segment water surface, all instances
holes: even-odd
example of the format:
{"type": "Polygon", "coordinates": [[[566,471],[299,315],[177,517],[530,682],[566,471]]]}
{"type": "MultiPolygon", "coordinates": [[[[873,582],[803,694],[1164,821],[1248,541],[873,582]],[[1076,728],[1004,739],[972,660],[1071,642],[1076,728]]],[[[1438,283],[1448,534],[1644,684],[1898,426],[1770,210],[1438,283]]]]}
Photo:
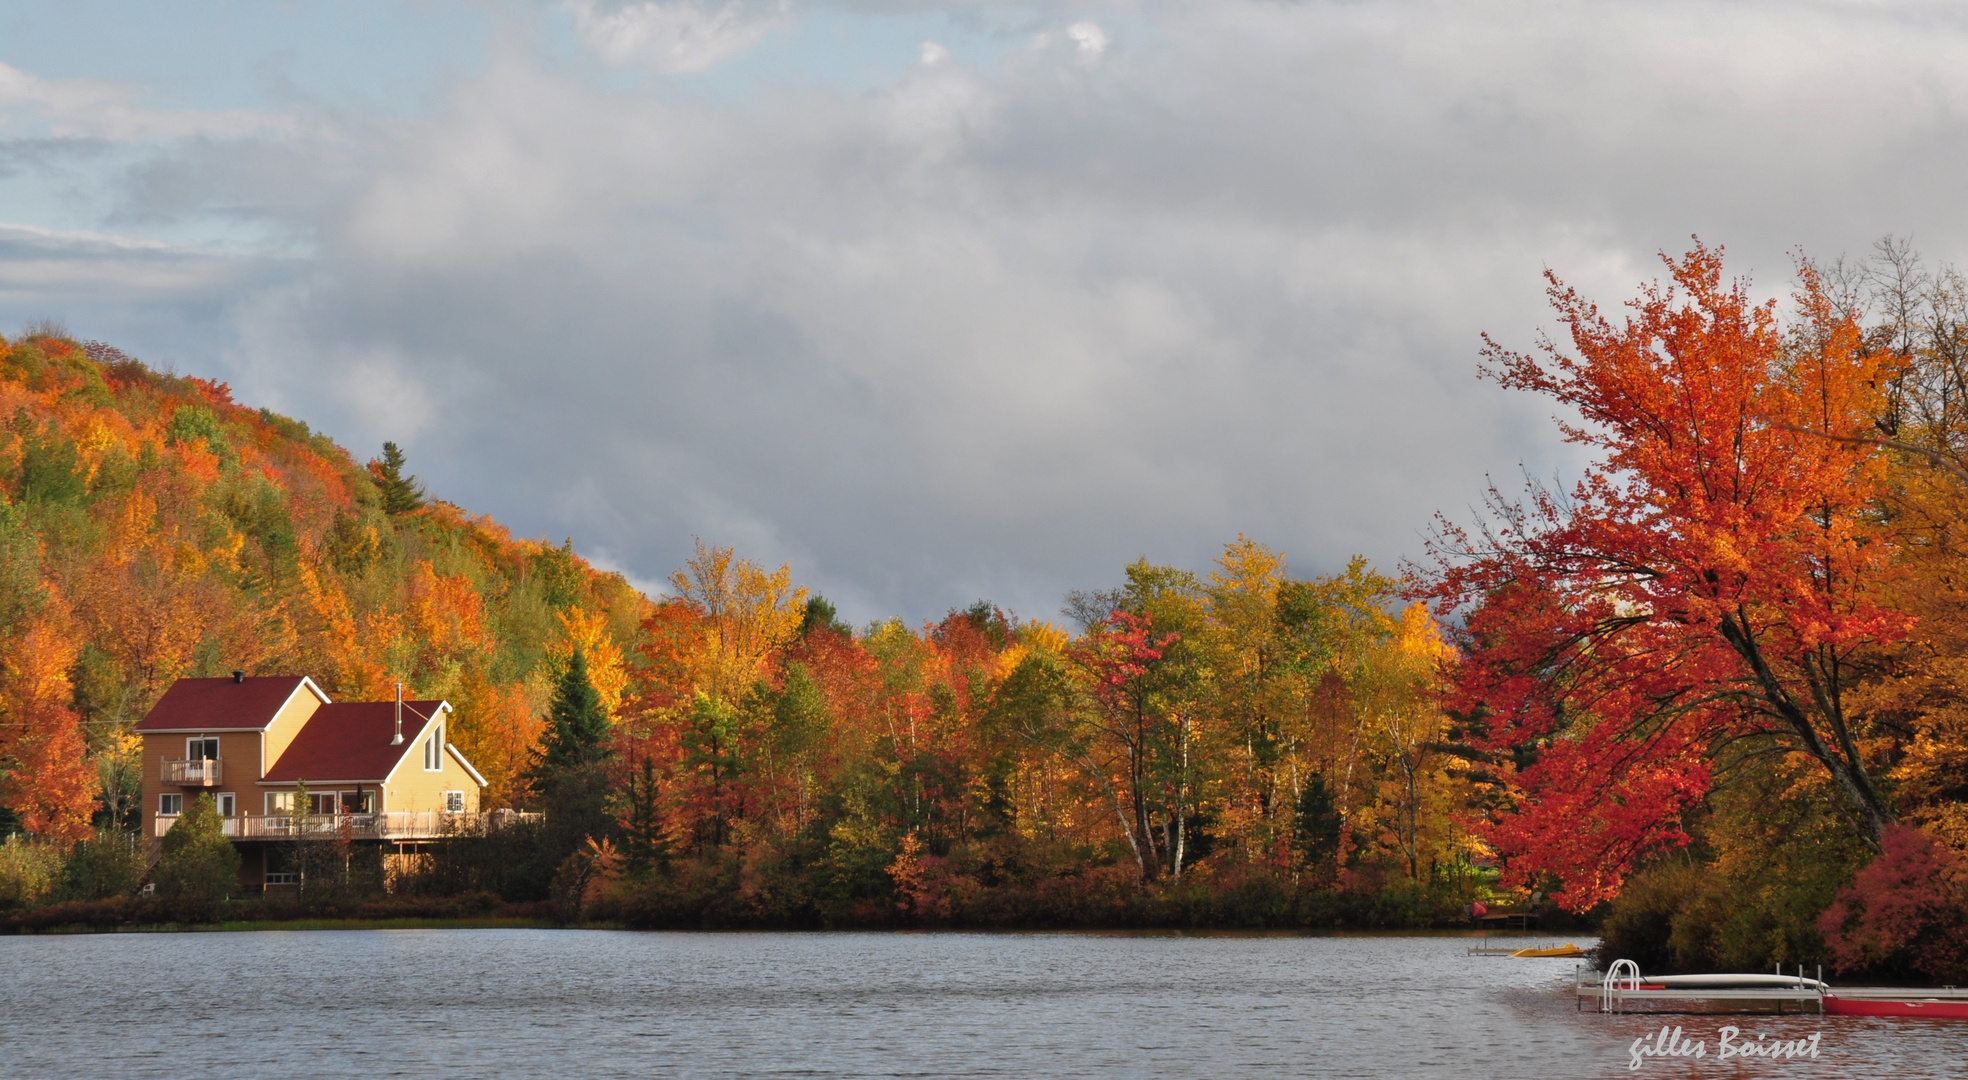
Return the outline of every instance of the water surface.
{"type": "Polygon", "coordinates": [[[1706,1041],[1709,1057],[1632,1063],[1631,1042],[1658,1029],[1663,1017],[1608,1017],[1574,1010],[1572,961],[1467,956],[1470,937],[1013,934],[694,934],[530,930],[407,930],[0,937],[0,1076],[11,1077],[741,1077],[1350,1077],[1375,1078],[1677,1076],[1958,1076],[1968,1069],[1968,1023],[1804,1017],[1674,1017],[1686,1043],[1706,1041]],[[1715,1060],[1716,1030],[1725,1023],[1787,1039],[1822,1032],[1817,1061],[1715,1060]]]}

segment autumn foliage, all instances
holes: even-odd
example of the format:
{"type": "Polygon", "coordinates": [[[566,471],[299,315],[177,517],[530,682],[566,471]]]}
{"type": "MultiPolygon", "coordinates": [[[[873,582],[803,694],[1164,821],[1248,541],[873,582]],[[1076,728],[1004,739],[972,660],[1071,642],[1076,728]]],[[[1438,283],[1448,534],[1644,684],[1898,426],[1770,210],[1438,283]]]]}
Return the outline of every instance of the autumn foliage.
{"type": "Polygon", "coordinates": [[[1240,537],[1206,576],[1141,561],[1127,568],[1124,587],[1070,598],[1076,631],[1017,618],[983,602],[916,629],[892,620],[849,631],[779,570],[757,566],[725,549],[701,545],[642,624],[628,690],[616,714],[625,876],[602,905],[629,922],[648,924],[1007,923],[1218,918],[1235,895],[1261,906],[1238,918],[1301,923],[1350,895],[1352,917],[1405,922],[1450,917],[1485,883],[1484,852],[1456,822],[1480,785],[1442,743],[1449,735],[1439,677],[1448,648],[1423,607],[1394,611],[1394,583],[1357,564],[1336,578],[1292,579],[1277,552],[1240,537]],[[1301,837],[1305,792],[1317,791],[1343,826],[1344,842],[1301,837]]]}
{"type": "Polygon", "coordinates": [[[1492,490],[1488,515],[1474,526],[1440,524],[1431,567],[1416,570],[1409,586],[1457,624],[1450,709],[1497,768],[1498,799],[1471,825],[1504,859],[1507,882],[1545,886],[1574,911],[1611,903],[1605,945],[1654,969],[1745,968],[1818,959],[1845,973],[1941,979],[1967,975],[1961,859],[1968,846],[1968,724],[1963,724],[1968,613],[1959,525],[1968,506],[1968,287],[1950,271],[1927,271],[1903,244],[1883,241],[1873,258],[1826,268],[1801,260],[1789,300],[1754,300],[1747,281],[1725,277],[1721,251],[1698,244],[1612,318],[1552,275],[1549,296],[1566,338],[1525,354],[1487,343],[1485,373],[1504,386],[1548,396],[1560,410],[1559,430],[1594,456],[1579,480],[1564,490],[1533,482],[1517,499],[1492,490]]]}
{"type": "Polygon", "coordinates": [[[1841,891],[1819,921],[1835,969],[1853,973],[1916,974],[1938,982],[1968,972],[1968,863],[1933,837],[1905,825],[1893,825],[1883,835],[1880,855],[1858,873],[1852,885],[1841,891]]]}
{"type": "Polygon", "coordinates": [[[0,800],[18,830],[79,840],[97,823],[131,819],[139,748],[129,729],[176,678],[230,672],[309,673],[338,697],[388,697],[399,680],[415,695],[450,698],[459,708],[453,737],[491,779],[494,803],[520,800],[557,658],[579,643],[610,638],[595,651],[599,679],[622,685],[622,657],[611,638],[630,638],[646,604],[619,576],[596,573],[565,547],[516,539],[495,523],[437,501],[385,510],[374,473],[301,422],[235,404],[224,384],[160,374],[106,346],[34,336],[0,344],[0,713],[0,800]]]}
{"type": "Polygon", "coordinates": [[[983,603],[916,627],[891,619],[851,629],[779,568],[701,542],[656,599],[586,565],[568,546],[523,540],[424,491],[397,446],[365,464],[297,421],[234,403],[225,385],[158,373],[106,346],[33,335],[0,349],[0,714],[0,799],[12,828],[64,844],[134,820],[139,745],[130,728],[176,678],[232,671],[309,673],[337,697],[389,697],[395,689],[453,702],[452,737],[489,780],[488,802],[547,810],[545,826],[450,848],[406,889],[492,891],[569,912],[609,904],[627,921],[793,923],[1128,921],[1159,902],[1177,919],[1429,921],[1454,915],[1495,877],[1459,816],[1489,789],[1456,753],[1438,678],[1451,652],[1421,606],[1398,610],[1393,582],[1358,563],[1333,578],[1292,578],[1280,553],[1240,537],[1205,574],[1137,562],[1118,589],[1070,597],[1071,627],[1023,619],[983,603]]]}
{"type": "Polygon", "coordinates": [[[1907,635],[1913,620],[1893,605],[1895,532],[1877,511],[1888,462],[1869,434],[1898,361],[1866,343],[1856,312],[1840,307],[1813,266],[1804,263],[1788,323],[1774,301],[1753,302],[1746,282],[1724,279],[1721,251],[1698,246],[1681,260],[1667,260],[1670,283],[1646,286],[1616,322],[1553,276],[1550,297],[1570,342],[1528,355],[1489,345],[1487,372],[1504,386],[1545,394],[1580,419],[1559,424],[1566,437],[1598,454],[1569,492],[1534,486],[1521,501],[1493,499],[1494,519],[1477,534],[1445,524],[1436,544],[1441,564],[1424,583],[1442,611],[1466,614],[1456,709],[1481,721],[1485,746],[1517,754],[1516,804],[1487,830],[1521,880],[1548,873],[1565,882],[1564,902],[1580,910],[1612,897],[1638,859],[1688,841],[1682,815],[1705,797],[1724,749],[1741,743],[1814,761],[1860,826],[1877,837],[1891,820],[1872,753],[1873,718],[1850,707],[1866,658],[1907,635]]]}
{"type": "Polygon", "coordinates": [[[851,628],[791,573],[700,541],[657,598],[589,567],[568,546],[525,540],[422,491],[398,447],[364,465],[299,422],[234,404],[225,386],[157,373],[107,347],[36,336],[0,348],[0,761],[0,801],[18,829],[67,842],[130,816],[135,721],[176,677],[232,670],[309,672],[340,695],[385,697],[395,685],[454,702],[453,737],[490,780],[490,802],[548,809],[546,825],[444,846],[407,889],[500,895],[638,925],[1422,924],[1460,921],[1467,902],[1528,905],[1535,893],[1578,913],[1613,905],[1606,934],[1681,968],[1829,959],[1849,969],[1913,971],[1957,937],[1968,823],[1968,590],[1960,528],[1968,501],[1968,285],[1922,272],[1889,247],[1881,270],[1801,263],[1788,299],[1762,300],[1699,243],[1612,316],[1553,276],[1548,293],[1565,336],[1528,354],[1487,343],[1485,373],[1504,387],[1548,397],[1590,462],[1575,483],[1491,495],[1483,521],[1439,524],[1431,563],[1397,583],[1359,560],[1330,576],[1294,577],[1280,552],[1241,536],[1202,571],[1135,561],[1112,588],[1070,593],[1058,624],[979,603],[915,626],[890,618],[851,628]]]}

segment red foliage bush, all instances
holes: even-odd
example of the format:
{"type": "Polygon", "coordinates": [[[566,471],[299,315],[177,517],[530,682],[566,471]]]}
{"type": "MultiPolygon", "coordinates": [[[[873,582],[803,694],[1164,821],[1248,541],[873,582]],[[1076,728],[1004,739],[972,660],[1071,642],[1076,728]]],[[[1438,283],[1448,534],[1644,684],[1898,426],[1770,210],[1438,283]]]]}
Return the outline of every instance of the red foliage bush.
{"type": "Polygon", "coordinates": [[[1818,921],[1835,970],[1846,974],[1914,975],[1938,982],[1961,979],[1968,971],[1968,864],[1933,837],[1905,825],[1893,825],[1882,835],[1882,852],[1857,875],[1852,885],[1840,891],[1818,921]]]}

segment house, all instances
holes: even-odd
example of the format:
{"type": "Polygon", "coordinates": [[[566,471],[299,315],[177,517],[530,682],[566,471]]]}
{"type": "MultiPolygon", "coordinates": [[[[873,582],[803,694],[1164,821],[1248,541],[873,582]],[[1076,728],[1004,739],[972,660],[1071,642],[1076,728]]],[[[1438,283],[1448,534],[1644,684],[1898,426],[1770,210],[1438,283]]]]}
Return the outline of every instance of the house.
{"type": "Polygon", "coordinates": [[[242,884],[249,889],[292,885],[292,874],[283,872],[283,854],[298,835],[317,832],[367,843],[392,844],[399,855],[435,838],[483,830],[492,816],[479,813],[485,780],[446,735],[452,706],[446,701],[402,701],[360,702],[337,702],[306,676],[254,676],[235,671],[230,678],[186,678],[174,682],[135,729],[143,740],[143,835],[160,839],[197,795],[213,793],[227,833],[242,850],[242,884]],[[306,807],[295,805],[305,791],[306,807]]]}

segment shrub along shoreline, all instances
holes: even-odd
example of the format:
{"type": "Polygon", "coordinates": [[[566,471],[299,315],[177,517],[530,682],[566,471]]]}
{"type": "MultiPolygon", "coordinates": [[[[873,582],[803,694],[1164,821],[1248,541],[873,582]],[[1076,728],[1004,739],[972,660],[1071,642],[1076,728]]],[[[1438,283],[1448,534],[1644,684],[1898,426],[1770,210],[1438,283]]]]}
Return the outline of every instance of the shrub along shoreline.
{"type": "Polygon", "coordinates": [[[508,903],[489,893],[449,897],[412,896],[371,899],[350,903],[301,903],[285,898],[254,898],[224,901],[209,920],[185,919],[170,904],[157,898],[128,896],[94,900],[71,901],[0,913],[0,934],[40,933],[341,928],[549,927],[558,925],[551,903],[508,903]]]}
{"type": "MultiPolygon", "coordinates": [[[[727,931],[1153,931],[1323,933],[1369,932],[1479,934],[1500,932],[1472,925],[1465,917],[1430,912],[1384,897],[1349,896],[1328,889],[1294,897],[1245,895],[1246,908],[1223,907],[1220,895],[1203,886],[1185,890],[1155,889],[1110,882],[1111,891],[1089,904],[1087,894],[1048,897],[1038,893],[1000,896],[991,903],[932,917],[872,906],[829,918],[808,907],[772,911],[746,906],[723,894],[692,894],[674,889],[640,891],[591,903],[576,915],[553,901],[508,902],[487,891],[455,896],[402,896],[302,902],[287,897],[226,900],[205,919],[191,918],[156,896],[67,901],[0,913],[0,934],[347,929],[549,928],[727,931]]],[[[1532,934],[1592,933],[1588,922],[1554,911],[1532,934]]]]}

